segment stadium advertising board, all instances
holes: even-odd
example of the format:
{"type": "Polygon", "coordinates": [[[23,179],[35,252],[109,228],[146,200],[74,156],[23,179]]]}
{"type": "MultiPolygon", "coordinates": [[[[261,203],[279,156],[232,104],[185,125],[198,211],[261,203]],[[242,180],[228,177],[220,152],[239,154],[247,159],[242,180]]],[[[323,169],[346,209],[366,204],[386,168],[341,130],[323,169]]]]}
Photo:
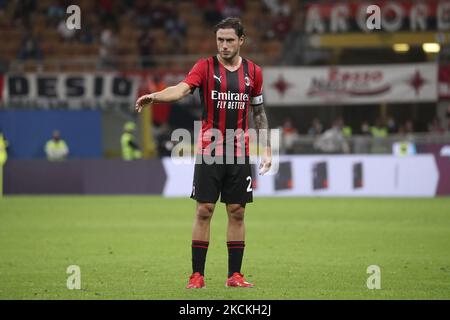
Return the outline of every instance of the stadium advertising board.
{"type": "MultiPolygon", "coordinates": [[[[438,187],[446,178],[450,168],[450,159],[445,169],[436,166],[435,155],[428,154],[408,157],[398,157],[390,155],[384,155],[370,156],[366,155],[332,156],[328,155],[318,156],[280,156],[279,171],[274,175],[256,176],[254,190],[254,196],[316,196],[387,197],[434,197],[437,193],[438,187]]],[[[193,169],[191,164],[176,165],[170,158],[164,158],[163,163],[167,177],[163,193],[167,197],[177,197],[189,195],[191,191],[193,169]]]]}
{"type": "Polygon", "coordinates": [[[419,64],[397,65],[340,66],[328,67],[268,67],[264,69],[264,77],[265,81],[264,88],[266,105],[271,106],[331,105],[366,104],[420,102],[436,102],[438,98],[437,91],[437,85],[438,73],[436,64],[423,63],[419,64]]]}
{"type": "Polygon", "coordinates": [[[19,108],[40,108],[44,109],[59,108],[77,109],[90,108],[107,108],[115,106],[133,106],[136,98],[138,86],[137,77],[130,77],[117,73],[105,73],[101,74],[89,73],[81,73],[77,74],[67,73],[49,74],[28,73],[24,74],[8,74],[4,76],[3,83],[3,88],[0,88],[2,104],[19,108]]]}
{"type": "Polygon", "coordinates": [[[450,1],[444,0],[393,1],[378,0],[369,2],[351,1],[322,2],[322,3],[307,4],[305,23],[305,30],[309,33],[333,33],[357,31],[364,32],[370,31],[367,25],[367,20],[374,15],[378,15],[381,23],[380,30],[387,32],[409,31],[413,32],[422,31],[450,31],[450,1]],[[373,6],[376,6],[377,10],[372,11],[373,6]]]}
{"type": "MultiPolygon", "coordinates": [[[[255,196],[291,197],[341,197],[431,197],[450,194],[450,156],[441,154],[449,146],[438,146],[428,154],[401,157],[390,155],[322,155],[300,156],[280,156],[278,168],[275,174],[259,176],[257,165],[252,164],[253,177],[251,186],[255,196]]],[[[192,191],[192,181],[194,169],[194,161],[175,161],[171,158],[166,158],[126,163],[120,160],[70,160],[56,164],[43,160],[9,160],[5,168],[5,194],[161,194],[167,197],[188,197],[192,191]]]]}

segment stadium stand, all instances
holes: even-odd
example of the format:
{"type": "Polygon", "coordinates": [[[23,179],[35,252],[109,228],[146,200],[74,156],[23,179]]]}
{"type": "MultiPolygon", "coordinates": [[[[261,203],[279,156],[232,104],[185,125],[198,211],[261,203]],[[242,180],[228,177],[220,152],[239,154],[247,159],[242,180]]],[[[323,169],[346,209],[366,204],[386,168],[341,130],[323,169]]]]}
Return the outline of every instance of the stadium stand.
{"type": "MultiPolygon", "coordinates": [[[[145,33],[149,32],[151,40],[150,48],[147,52],[157,65],[165,67],[189,68],[199,55],[215,53],[215,41],[204,41],[205,34],[204,30],[210,28],[207,1],[177,1],[173,3],[157,0],[150,3],[146,1],[112,1],[106,0],[94,2],[85,0],[77,1],[82,11],[83,27],[77,35],[66,37],[59,32],[59,25],[66,17],[65,8],[71,4],[67,1],[44,0],[40,1],[22,0],[9,2],[3,9],[0,25],[0,35],[2,39],[2,57],[12,70],[31,71],[88,71],[102,67],[97,60],[102,47],[102,35],[107,28],[112,30],[115,43],[113,52],[115,63],[112,67],[129,70],[140,68],[142,60],[151,58],[140,54],[140,41],[145,33]],[[16,61],[24,39],[33,35],[42,53],[42,61],[27,59],[20,63],[16,61]],[[172,39],[181,38],[178,42],[172,39]],[[180,52],[180,42],[183,47],[180,52]]],[[[224,12],[232,12],[240,14],[245,25],[249,44],[245,48],[244,54],[265,65],[275,64],[280,56],[282,48],[282,39],[274,36],[267,40],[266,35],[272,26],[276,29],[278,19],[260,1],[211,1],[212,10],[221,18],[224,12]],[[234,11],[228,9],[231,5],[239,9],[234,11]]],[[[294,12],[298,5],[297,1],[291,0],[286,3],[294,12]]],[[[289,22],[292,16],[283,18],[289,22]]]]}

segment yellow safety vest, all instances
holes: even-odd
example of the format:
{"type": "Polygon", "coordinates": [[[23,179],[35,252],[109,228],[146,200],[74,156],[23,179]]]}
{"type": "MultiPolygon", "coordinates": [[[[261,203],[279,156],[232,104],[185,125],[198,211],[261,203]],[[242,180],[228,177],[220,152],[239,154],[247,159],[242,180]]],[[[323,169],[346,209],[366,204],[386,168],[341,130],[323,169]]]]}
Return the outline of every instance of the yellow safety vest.
{"type": "Polygon", "coordinates": [[[388,132],[386,128],[371,127],[371,132],[373,137],[382,138],[388,137],[387,136],[388,132]]]}
{"type": "Polygon", "coordinates": [[[342,130],[344,137],[351,137],[352,135],[352,128],[349,126],[345,126],[342,130]]]}
{"type": "Polygon", "coordinates": [[[64,160],[66,157],[68,150],[67,144],[66,144],[64,140],[60,139],[59,141],[55,141],[52,139],[47,142],[45,146],[45,150],[47,155],[47,159],[52,161],[57,160],[64,160]]]}
{"type": "Polygon", "coordinates": [[[127,132],[124,132],[121,137],[121,139],[122,159],[127,161],[139,159],[143,156],[142,155],[140,151],[135,149],[129,145],[130,141],[134,141],[134,137],[131,133],[127,132]]]}
{"type": "Polygon", "coordinates": [[[0,166],[4,165],[6,163],[7,159],[7,153],[6,148],[8,145],[7,141],[4,138],[2,134],[0,134],[0,166]]]}

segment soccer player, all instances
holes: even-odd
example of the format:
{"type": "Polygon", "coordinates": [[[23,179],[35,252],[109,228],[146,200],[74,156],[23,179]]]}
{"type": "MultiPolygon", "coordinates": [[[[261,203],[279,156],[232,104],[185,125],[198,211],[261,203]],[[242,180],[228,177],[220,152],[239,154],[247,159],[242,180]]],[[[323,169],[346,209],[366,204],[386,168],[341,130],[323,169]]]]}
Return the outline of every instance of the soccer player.
{"type": "MultiPolygon", "coordinates": [[[[136,111],[139,112],[144,108],[156,103],[168,103],[176,101],[199,89],[203,109],[201,130],[197,153],[191,198],[197,201],[195,217],[192,234],[192,265],[193,271],[186,288],[201,288],[205,286],[204,275],[205,264],[210,235],[210,224],[217,200],[221,195],[221,202],[225,203],[228,216],[227,238],[228,256],[228,278],[225,284],[228,287],[252,287],[253,285],[244,279],[241,268],[245,243],[245,234],[244,215],[246,203],[252,202],[252,174],[249,159],[249,136],[248,132],[249,114],[252,111],[255,128],[258,132],[268,132],[268,122],[263,105],[262,86],[263,81],[261,68],[251,61],[240,56],[240,48],[244,42],[244,29],[239,18],[226,18],[215,26],[215,30],[218,54],[198,61],[191,70],[185,79],[176,85],[141,97],[136,101],[136,111]]],[[[260,174],[266,173],[271,167],[271,149],[267,134],[257,134],[262,140],[263,150],[259,169],[260,174]]]]}

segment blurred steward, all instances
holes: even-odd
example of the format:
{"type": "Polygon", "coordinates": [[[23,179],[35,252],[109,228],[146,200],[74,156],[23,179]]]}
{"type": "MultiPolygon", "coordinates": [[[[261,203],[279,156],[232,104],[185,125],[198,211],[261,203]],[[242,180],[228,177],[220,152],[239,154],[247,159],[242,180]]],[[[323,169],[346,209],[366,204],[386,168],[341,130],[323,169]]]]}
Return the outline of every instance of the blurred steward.
{"type": "Polygon", "coordinates": [[[124,131],[121,137],[122,159],[127,161],[136,160],[142,158],[142,154],[134,136],[134,133],[136,129],[135,123],[130,121],[125,123],[124,127],[124,131]]]}
{"type": "Polygon", "coordinates": [[[390,153],[389,152],[389,146],[386,139],[388,135],[388,129],[383,118],[379,117],[376,121],[375,125],[371,127],[371,134],[373,138],[372,140],[371,149],[371,153],[378,154],[390,153]]]}
{"type": "Polygon", "coordinates": [[[343,124],[342,131],[345,138],[351,138],[353,134],[353,130],[352,130],[351,126],[349,126],[344,123],[343,124]]]}
{"type": "Polygon", "coordinates": [[[66,143],[62,138],[61,140],[60,132],[56,130],[54,130],[52,135],[52,139],[47,142],[45,146],[45,152],[48,160],[51,161],[61,161],[66,159],[68,155],[69,151],[69,149],[66,143]]]}
{"type": "Polygon", "coordinates": [[[386,138],[388,134],[388,129],[385,124],[382,118],[378,118],[376,121],[375,125],[371,127],[371,133],[374,138],[386,138]]]}
{"type": "Polygon", "coordinates": [[[4,165],[6,163],[7,157],[7,152],[8,142],[4,136],[2,131],[0,129],[0,167],[4,165]]]}

